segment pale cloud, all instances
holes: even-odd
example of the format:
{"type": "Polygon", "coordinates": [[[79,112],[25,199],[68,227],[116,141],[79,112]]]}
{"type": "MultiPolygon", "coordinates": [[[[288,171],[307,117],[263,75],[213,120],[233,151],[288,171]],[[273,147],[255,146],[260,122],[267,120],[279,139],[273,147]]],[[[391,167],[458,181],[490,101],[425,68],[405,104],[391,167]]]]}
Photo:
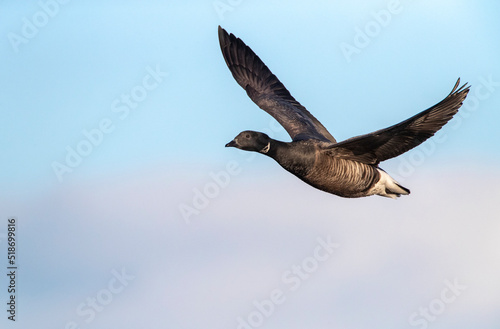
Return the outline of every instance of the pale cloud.
{"type": "MultiPolygon", "coordinates": [[[[126,328],[146,317],[148,324],[174,323],[184,327],[236,328],[236,318],[245,317],[255,311],[254,302],[265,300],[274,289],[282,290],[286,299],[264,323],[295,329],[294,322],[324,327],[333,322],[348,328],[380,326],[388,319],[395,326],[412,328],[407,322],[409,315],[439,296],[445,280],[459,279],[468,289],[432,324],[433,328],[444,328],[460,319],[494,313],[500,304],[500,286],[497,279],[500,274],[498,234],[500,230],[494,205],[498,196],[493,187],[500,182],[485,172],[463,177],[457,169],[455,174],[440,175],[438,167],[433,173],[430,169],[408,179],[413,194],[395,201],[375,197],[351,200],[339,198],[313,189],[289,175],[251,179],[249,172],[232,181],[227,192],[217,197],[190,226],[185,223],[177,211],[178,192],[200,182],[187,179],[182,184],[170,175],[153,179],[159,173],[139,174],[131,181],[105,180],[78,187],[77,192],[65,191],[65,210],[58,209],[61,227],[68,228],[62,221],[71,220],[72,234],[86,235],[90,245],[58,250],[57,259],[65,261],[59,267],[84,265],[93,278],[80,289],[67,289],[71,302],[61,306],[62,314],[74,314],[78,301],[97,293],[109,278],[112,267],[123,266],[136,276],[129,289],[118,296],[110,307],[98,315],[91,325],[97,327],[108,325],[122,314],[138,314],[122,325],[126,328]],[[295,292],[282,279],[283,273],[312,255],[318,237],[330,236],[341,245],[295,292]],[[311,310],[310,315],[298,313],[300,309],[311,310]]],[[[61,240],[85,241],[79,236],[68,237],[62,232],[51,236],[54,246],[61,240]]],[[[41,269],[40,275],[45,278],[44,272],[52,269],[41,269]]],[[[42,247],[31,253],[45,252],[42,247]]]]}

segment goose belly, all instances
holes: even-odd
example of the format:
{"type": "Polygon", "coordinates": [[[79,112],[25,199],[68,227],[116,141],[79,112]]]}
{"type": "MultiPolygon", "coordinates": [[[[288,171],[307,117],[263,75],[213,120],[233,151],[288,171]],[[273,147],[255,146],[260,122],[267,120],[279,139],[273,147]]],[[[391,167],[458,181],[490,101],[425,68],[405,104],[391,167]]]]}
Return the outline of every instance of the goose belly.
{"type": "Polygon", "coordinates": [[[312,169],[302,179],[307,183],[323,191],[344,197],[361,197],[373,194],[371,189],[379,179],[380,175],[376,167],[362,163],[349,160],[327,157],[322,159],[318,159],[312,169]]]}

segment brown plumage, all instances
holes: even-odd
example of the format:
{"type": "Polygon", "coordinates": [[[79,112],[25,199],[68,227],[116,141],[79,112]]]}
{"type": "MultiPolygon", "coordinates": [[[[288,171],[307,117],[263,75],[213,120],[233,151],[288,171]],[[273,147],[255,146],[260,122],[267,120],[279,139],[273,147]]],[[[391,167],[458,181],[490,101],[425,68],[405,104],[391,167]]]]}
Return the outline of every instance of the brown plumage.
{"type": "Polygon", "coordinates": [[[260,59],[242,40],[227,32],[219,26],[219,38],[221,50],[226,63],[236,81],[245,89],[248,95],[258,106],[276,119],[285,129],[293,140],[289,143],[281,142],[270,138],[265,134],[259,132],[247,131],[242,132],[226,145],[249,151],[255,151],[272,157],[284,168],[307,183],[321,190],[344,197],[358,197],[376,195],[394,198],[411,192],[399,184],[378,166],[380,162],[397,156],[417,146],[433,135],[455,115],[466,97],[470,87],[465,84],[461,86],[459,78],[450,94],[439,103],[424,111],[393,126],[364,135],[351,138],[338,143],[322,124],[304,107],[294,99],[285,87],[260,59]]]}

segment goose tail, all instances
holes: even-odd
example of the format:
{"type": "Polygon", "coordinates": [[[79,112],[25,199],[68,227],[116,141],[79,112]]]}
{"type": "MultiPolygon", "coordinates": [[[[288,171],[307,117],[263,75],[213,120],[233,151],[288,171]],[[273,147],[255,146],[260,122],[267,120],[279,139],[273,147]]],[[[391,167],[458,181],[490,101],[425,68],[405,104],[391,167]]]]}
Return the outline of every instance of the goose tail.
{"type": "Polygon", "coordinates": [[[401,185],[394,179],[390,176],[382,169],[378,168],[380,175],[380,179],[376,184],[374,188],[376,192],[375,194],[382,196],[387,197],[394,199],[398,198],[402,195],[406,195],[410,194],[410,190],[406,188],[401,185]]]}

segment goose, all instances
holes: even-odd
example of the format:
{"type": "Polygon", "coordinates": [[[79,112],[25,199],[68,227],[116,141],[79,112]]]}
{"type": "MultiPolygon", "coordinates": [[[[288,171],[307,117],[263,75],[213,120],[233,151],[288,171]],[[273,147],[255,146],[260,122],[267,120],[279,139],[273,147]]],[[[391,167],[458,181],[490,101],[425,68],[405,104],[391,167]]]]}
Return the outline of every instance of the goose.
{"type": "Polygon", "coordinates": [[[251,131],[243,131],[225,146],[260,153],[272,158],[285,169],[306,183],[320,190],[345,198],[353,198],[377,195],[394,199],[401,196],[410,194],[410,190],[402,186],[379,166],[380,162],[400,155],[419,145],[432,136],[440,129],[457,113],[468,93],[470,88],[466,83],[460,86],[460,77],[449,95],[435,105],[399,123],[384,129],[338,142],[318,120],[303,106],[295,99],[280,81],[254,52],[243,41],[219,26],[218,33],[220,46],[225,62],[237,83],[242,87],[253,102],[277,120],[291,137],[291,142],[278,141],[261,132],[251,131]]]}

